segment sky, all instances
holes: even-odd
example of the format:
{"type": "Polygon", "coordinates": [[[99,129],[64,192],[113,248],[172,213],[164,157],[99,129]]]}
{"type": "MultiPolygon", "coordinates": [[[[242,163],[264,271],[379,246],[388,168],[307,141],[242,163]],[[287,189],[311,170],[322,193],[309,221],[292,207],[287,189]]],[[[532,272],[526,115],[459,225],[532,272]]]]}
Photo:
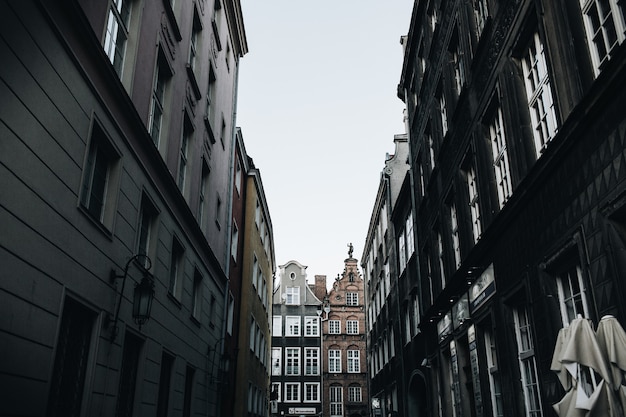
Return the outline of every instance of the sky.
{"type": "Polygon", "coordinates": [[[249,52],[240,60],[237,113],[237,125],[241,128],[247,153],[260,171],[273,228],[277,276],[280,266],[294,259],[307,267],[307,277],[311,280],[317,275],[326,275],[329,281],[343,271],[349,243],[354,245],[353,257],[360,261],[386,155],[395,153],[394,135],[405,133],[403,118],[404,103],[396,96],[402,70],[403,52],[400,38],[408,32],[413,0],[241,0],[249,52]]]}

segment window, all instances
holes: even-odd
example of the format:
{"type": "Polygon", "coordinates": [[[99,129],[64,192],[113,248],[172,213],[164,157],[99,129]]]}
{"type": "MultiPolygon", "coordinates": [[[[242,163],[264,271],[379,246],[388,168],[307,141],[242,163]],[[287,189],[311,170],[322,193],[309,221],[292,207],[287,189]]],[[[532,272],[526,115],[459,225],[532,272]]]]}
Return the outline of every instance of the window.
{"type": "Polygon", "coordinates": [[[227,329],[226,329],[228,334],[231,335],[233,334],[234,315],[235,305],[235,300],[233,294],[229,292],[228,312],[227,313],[227,329]]]}
{"type": "Polygon", "coordinates": [[[235,220],[233,219],[232,229],[231,246],[231,253],[233,260],[233,261],[237,262],[238,246],[239,236],[239,232],[235,220]]]}
{"type": "Polygon", "coordinates": [[[168,415],[169,407],[169,400],[171,385],[172,370],[174,363],[174,357],[163,351],[162,356],[159,380],[158,391],[157,408],[156,417],[165,417],[168,415]]]}
{"type": "Polygon", "coordinates": [[[189,417],[192,415],[192,411],[193,387],[194,383],[195,369],[189,365],[186,366],[185,379],[183,401],[183,408],[182,417],[189,417]]]}
{"type": "Polygon", "coordinates": [[[304,348],[305,358],[305,375],[319,375],[319,348],[304,348]]]}
{"type": "Polygon", "coordinates": [[[328,353],[329,357],[329,372],[332,373],[341,373],[341,351],[337,349],[329,349],[328,353]]]}
{"type": "Polygon", "coordinates": [[[153,254],[156,250],[156,221],[157,213],[156,209],[147,196],[144,193],[141,203],[140,215],[138,229],[138,241],[136,254],[137,253],[144,256],[142,264],[145,268],[151,267],[151,262],[147,260],[149,257],[153,265],[156,260],[153,254]]]}
{"type": "Polygon", "coordinates": [[[304,318],[305,322],[305,336],[315,336],[313,337],[319,336],[319,317],[308,316],[304,318]]]}
{"type": "Polygon", "coordinates": [[[534,353],[534,346],[531,331],[531,325],[528,310],[524,307],[520,307],[514,311],[515,328],[518,348],[518,357],[521,376],[521,382],[525,401],[526,417],[539,417],[543,416],[541,405],[537,371],[534,353]]]}
{"type": "Polygon", "coordinates": [[[624,5],[623,0],[580,0],[588,41],[594,67],[594,71],[597,76],[611,57],[617,45],[623,43],[625,38],[625,26],[624,5]]]}
{"type": "Polygon", "coordinates": [[[346,295],[346,305],[349,306],[358,306],[359,303],[358,298],[358,293],[354,292],[347,292],[346,295]]]}
{"type": "Polygon", "coordinates": [[[579,315],[588,318],[590,317],[589,307],[587,299],[587,292],[583,277],[582,270],[579,264],[575,263],[565,270],[558,274],[556,282],[558,291],[561,314],[564,328],[570,325],[568,324],[579,315]]]}
{"type": "Polygon", "coordinates": [[[209,303],[209,313],[208,311],[209,319],[209,327],[214,328],[216,320],[217,320],[215,315],[216,303],[216,299],[215,295],[211,292],[209,303]]]}
{"type": "Polygon", "coordinates": [[[358,350],[348,350],[347,353],[347,359],[348,373],[360,373],[360,351],[358,350]]]}
{"type": "Polygon", "coordinates": [[[205,213],[207,205],[206,206],[207,191],[209,179],[210,170],[208,165],[203,157],[202,165],[201,180],[200,179],[199,195],[198,212],[197,216],[198,218],[198,222],[203,231],[205,231],[206,225],[206,213],[205,213]]]}
{"type": "Polygon", "coordinates": [[[509,161],[504,127],[502,110],[499,106],[488,125],[488,133],[491,146],[493,162],[499,205],[501,209],[512,193],[511,177],[509,167],[509,161]]]}
{"type": "Polygon", "coordinates": [[[281,402],[281,383],[277,382],[272,382],[271,385],[271,391],[274,393],[275,397],[275,401],[280,402],[281,402]]]}
{"type": "Polygon", "coordinates": [[[286,316],[285,321],[285,336],[300,336],[301,334],[300,330],[301,322],[301,316],[286,316]]]}
{"type": "Polygon", "coordinates": [[[360,386],[349,386],[348,389],[348,401],[351,402],[355,403],[362,402],[362,391],[360,386]]]}
{"type": "Polygon", "coordinates": [[[451,63],[454,77],[454,86],[457,97],[461,94],[462,89],[465,83],[465,66],[459,38],[459,30],[457,25],[451,38],[448,50],[450,65],[451,63]]]}
{"type": "Polygon", "coordinates": [[[329,320],[329,334],[340,334],[341,332],[340,328],[341,326],[340,324],[340,320],[329,320]]]}
{"type": "Polygon", "coordinates": [[[359,334],[359,321],[357,320],[347,320],[346,323],[346,330],[347,334],[359,334]]]}
{"type": "Polygon", "coordinates": [[[476,171],[472,163],[470,163],[465,173],[467,182],[470,211],[472,225],[472,229],[474,241],[476,243],[480,237],[482,232],[478,188],[476,171]]]}
{"type": "MultiPolygon", "coordinates": [[[[207,87],[207,91],[205,97],[206,102],[205,115],[205,121],[208,125],[210,129],[213,125],[215,115],[216,99],[215,97],[217,89],[216,86],[216,79],[215,72],[212,66],[213,65],[209,65],[209,75],[207,87]]],[[[214,135],[212,133],[210,137],[212,143],[215,143],[214,135]]]]}
{"type": "Polygon", "coordinates": [[[172,248],[170,261],[169,282],[169,293],[179,301],[181,300],[183,284],[183,277],[184,273],[183,262],[184,249],[182,245],[175,236],[172,240],[172,248]]]}
{"type": "Polygon", "coordinates": [[[304,402],[320,402],[320,383],[316,383],[304,382],[304,402]]]}
{"type": "Polygon", "coordinates": [[[487,363],[489,374],[489,382],[493,414],[494,417],[504,417],[502,392],[501,387],[496,347],[494,338],[491,329],[484,329],[485,353],[486,353],[487,363]]]}
{"type": "Polygon", "coordinates": [[[287,287],[285,292],[286,296],[286,304],[289,305],[299,305],[300,303],[300,287],[287,287]]]}
{"type": "Polygon", "coordinates": [[[133,415],[133,410],[137,380],[137,372],[139,364],[139,357],[142,345],[142,340],[137,337],[133,336],[130,332],[126,332],[124,339],[124,343],[122,355],[122,362],[118,386],[118,399],[116,407],[116,416],[123,417],[133,415]]]}
{"type": "Polygon", "coordinates": [[[191,37],[190,41],[189,62],[190,67],[194,73],[199,73],[199,64],[198,66],[199,61],[198,56],[202,49],[199,43],[201,38],[200,33],[202,28],[199,15],[197,10],[194,6],[193,23],[191,37]]]}
{"type": "Polygon", "coordinates": [[[120,156],[116,151],[99,125],[95,121],[92,126],[91,136],[84,166],[80,200],[81,207],[95,220],[103,224],[108,228],[112,227],[114,216],[115,193],[114,189],[117,185],[121,165],[120,156]]]}
{"type": "Polygon", "coordinates": [[[216,214],[215,221],[216,225],[219,231],[221,228],[221,223],[220,221],[222,217],[222,201],[219,195],[218,194],[216,201],[216,205],[215,216],[216,214]]]}
{"type": "Polygon", "coordinates": [[[477,34],[478,39],[480,39],[481,35],[486,23],[489,16],[488,4],[488,0],[473,0],[474,16],[476,26],[477,34]]]}
{"type": "Polygon", "coordinates": [[[405,234],[404,229],[402,229],[398,237],[398,244],[399,270],[401,274],[405,269],[406,267],[406,251],[405,234]]]}
{"type": "Polygon", "coordinates": [[[85,378],[87,373],[94,316],[92,312],[67,297],[64,303],[56,350],[52,375],[50,379],[50,389],[48,397],[48,415],[55,416],[69,416],[78,415],[81,407],[85,378]]]}
{"type": "Polygon", "coordinates": [[[453,250],[454,255],[455,265],[458,270],[461,264],[460,241],[458,221],[456,206],[452,200],[449,203],[450,225],[450,230],[452,238],[453,250]]]}
{"type": "Polygon", "coordinates": [[[131,2],[128,0],[111,0],[110,5],[104,43],[104,50],[120,79],[122,74],[127,42],[129,35],[129,30],[131,10],[131,2]]]}
{"type": "Polygon", "coordinates": [[[441,233],[437,230],[437,252],[439,264],[440,279],[442,291],[446,286],[446,277],[445,264],[444,260],[445,254],[443,244],[443,239],[441,233]]]}
{"type": "Polygon", "coordinates": [[[342,386],[334,385],[330,387],[329,399],[330,403],[330,413],[331,417],[339,416],[343,416],[343,397],[342,386]]]}
{"type": "Polygon", "coordinates": [[[300,375],[300,348],[286,347],[285,350],[285,375],[289,375],[293,376],[296,375],[300,375]]]}
{"type": "Polygon", "coordinates": [[[274,317],[273,315],[272,330],[272,334],[274,337],[278,337],[282,336],[282,316],[276,315],[274,317]]]}
{"type": "Polygon", "coordinates": [[[524,53],[522,59],[522,65],[525,81],[525,86],[533,131],[537,157],[539,157],[544,150],[548,142],[553,139],[557,131],[557,124],[555,111],[544,48],[538,33],[535,33],[524,53]]]}
{"type": "Polygon", "coordinates": [[[192,300],[191,311],[192,317],[198,320],[200,319],[202,300],[202,276],[199,270],[196,269],[194,273],[192,300]]]}
{"type": "Polygon", "coordinates": [[[160,52],[157,64],[155,71],[150,108],[149,123],[148,125],[149,133],[155,145],[158,149],[160,145],[161,133],[163,129],[163,117],[165,109],[165,98],[168,82],[171,77],[171,73],[164,58],[160,52]]]}
{"type": "Polygon", "coordinates": [[[441,132],[443,138],[448,130],[448,121],[447,106],[446,102],[445,93],[442,82],[440,82],[437,94],[438,108],[437,110],[439,111],[441,120],[441,132]]]}
{"type": "Polygon", "coordinates": [[[300,383],[285,383],[285,402],[299,402],[300,400],[300,383]]]}
{"type": "Polygon", "coordinates": [[[412,213],[409,212],[405,222],[406,244],[407,263],[409,261],[413,253],[414,253],[415,247],[413,232],[413,218],[412,213]]]}
{"type": "Polygon", "coordinates": [[[184,120],[183,127],[183,131],[180,145],[179,154],[178,178],[177,180],[178,186],[181,192],[185,196],[185,189],[187,173],[188,163],[189,142],[191,141],[193,133],[192,125],[188,118],[188,115],[185,115],[184,120]]]}

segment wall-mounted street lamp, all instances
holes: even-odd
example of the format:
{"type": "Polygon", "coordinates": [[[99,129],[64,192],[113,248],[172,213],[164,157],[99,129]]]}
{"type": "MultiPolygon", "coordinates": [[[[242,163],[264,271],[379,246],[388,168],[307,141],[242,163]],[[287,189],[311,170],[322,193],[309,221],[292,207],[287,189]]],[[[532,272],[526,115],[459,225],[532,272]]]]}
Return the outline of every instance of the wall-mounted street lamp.
{"type": "Polygon", "coordinates": [[[142,271],[142,278],[140,282],[136,283],[133,293],[133,305],[132,314],[134,322],[139,325],[139,329],[150,317],[151,308],[154,295],[154,279],[152,275],[149,271],[151,267],[151,261],[148,256],[141,254],[135,254],[127,262],[124,268],[122,275],[118,275],[115,269],[111,270],[109,279],[113,284],[118,279],[122,279],[122,284],[119,293],[119,297],[116,304],[116,310],[112,325],[112,330],[111,339],[112,341],[116,338],[118,330],[117,325],[125,285],[131,263],[135,261],[144,260],[140,265],[138,262],[138,266],[142,271]]]}

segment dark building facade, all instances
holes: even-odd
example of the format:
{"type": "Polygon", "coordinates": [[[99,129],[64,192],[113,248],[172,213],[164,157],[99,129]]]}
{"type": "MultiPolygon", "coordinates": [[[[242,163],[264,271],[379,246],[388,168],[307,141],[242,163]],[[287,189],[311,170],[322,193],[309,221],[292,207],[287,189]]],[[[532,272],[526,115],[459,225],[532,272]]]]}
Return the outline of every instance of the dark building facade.
{"type": "Polygon", "coordinates": [[[226,370],[222,355],[226,334],[230,335],[228,301],[232,176],[234,152],[236,79],[240,58],[248,51],[239,1],[125,1],[0,1],[1,111],[0,261],[2,268],[0,283],[2,361],[0,361],[1,415],[35,416],[220,415],[226,370]]]}
{"type": "Polygon", "coordinates": [[[551,366],[558,333],[579,315],[595,326],[607,314],[626,325],[624,268],[626,195],[626,118],[622,109],[626,101],[625,5],[618,0],[580,1],[482,0],[462,1],[416,0],[407,38],[403,39],[405,51],[399,94],[407,105],[411,174],[409,200],[394,208],[396,240],[401,247],[401,213],[413,212],[417,262],[409,275],[399,274],[401,294],[417,294],[417,316],[403,308],[403,357],[413,361],[405,364],[406,398],[398,404],[398,416],[554,416],[552,406],[563,398],[564,390],[551,366]]]}

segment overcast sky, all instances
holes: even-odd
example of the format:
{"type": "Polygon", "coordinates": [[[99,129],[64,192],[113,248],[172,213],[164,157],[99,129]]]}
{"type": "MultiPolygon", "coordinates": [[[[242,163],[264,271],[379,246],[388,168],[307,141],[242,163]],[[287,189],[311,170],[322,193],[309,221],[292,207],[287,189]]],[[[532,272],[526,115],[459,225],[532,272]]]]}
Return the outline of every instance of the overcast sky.
{"type": "Polygon", "coordinates": [[[401,74],[403,57],[400,37],[408,33],[413,0],[241,0],[249,52],[241,60],[239,84],[237,125],[241,127],[247,152],[260,170],[273,227],[277,268],[293,259],[307,266],[307,276],[312,280],[315,275],[326,275],[330,280],[342,272],[350,241],[354,246],[354,257],[360,260],[386,154],[395,152],[393,135],[405,132],[403,121],[403,104],[396,93],[401,74]]]}

